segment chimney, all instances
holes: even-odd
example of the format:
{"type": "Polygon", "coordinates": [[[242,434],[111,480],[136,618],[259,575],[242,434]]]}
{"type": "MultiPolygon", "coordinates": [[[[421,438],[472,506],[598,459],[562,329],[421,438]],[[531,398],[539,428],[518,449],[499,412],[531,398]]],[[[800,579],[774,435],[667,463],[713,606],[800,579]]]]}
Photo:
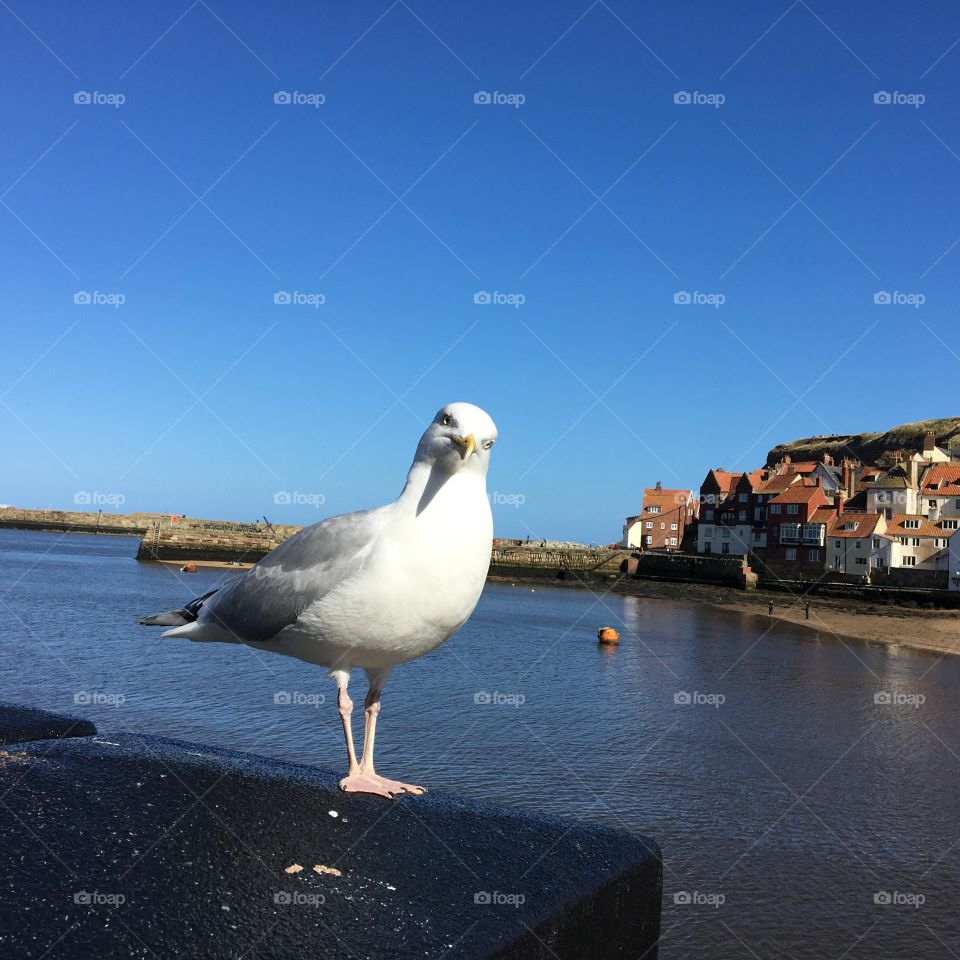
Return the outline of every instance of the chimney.
{"type": "Polygon", "coordinates": [[[661,481],[658,480],[656,483],[655,488],[657,492],[663,491],[662,490],[662,485],[661,481]]]}
{"type": "Polygon", "coordinates": [[[852,496],[852,468],[849,459],[844,458],[842,466],[842,487],[844,496],[848,498],[852,496]]]}
{"type": "Polygon", "coordinates": [[[910,487],[916,491],[918,488],[918,465],[917,460],[912,456],[909,461],[909,465],[908,470],[910,487]]]}
{"type": "Polygon", "coordinates": [[[923,453],[931,453],[936,445],[936,440],[934,432],[929,431],[924,434],[923,449],[923,453]]]}
{"type": "Polygon", "coordinates": [[[834,499],[834,507],[838,516],[839,516],[843,513],[843,509],[846,497],[842,488],[839,488],[835,494],[834,499]]]}

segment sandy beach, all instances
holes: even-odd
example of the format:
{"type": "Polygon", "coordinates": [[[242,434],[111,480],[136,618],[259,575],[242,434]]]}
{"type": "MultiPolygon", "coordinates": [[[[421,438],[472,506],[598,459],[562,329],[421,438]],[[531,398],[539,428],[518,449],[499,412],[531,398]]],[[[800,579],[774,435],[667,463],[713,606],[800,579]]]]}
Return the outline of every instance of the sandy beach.
{"type": "Polygon", "coordinates": [[[601,595],[607,592],[676,603],[707,604],[720,610],[756,616],[762,629],[769,629],[769,636],[775,637],[778,623],[785,623],[842,640],[853,640],[939,654],[960,654],[960,610],[927,610],[818,597],[811,598],[810,620],[805,619],[804,599],[786,593],[760,590],[748,592],[718,585],[642,580],[624,580],[608,584],[598,580],[583,584],[568,580],[563,582],[539,580],[520,581],[515,578],[490,578],[494,582],[509,583],[522,582],[544,588],[580,587],[601,595]],[[770,601],[774,604],[773,617],[767,615],[770,601]]]}

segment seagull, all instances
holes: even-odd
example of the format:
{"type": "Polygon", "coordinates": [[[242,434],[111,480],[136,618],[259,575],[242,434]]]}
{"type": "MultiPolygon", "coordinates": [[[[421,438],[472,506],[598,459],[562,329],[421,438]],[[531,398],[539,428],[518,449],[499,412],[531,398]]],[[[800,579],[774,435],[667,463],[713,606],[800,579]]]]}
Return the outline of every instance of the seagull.
{"type": "Polygon", "coordinates": [[[142,618],[141,625],[173,627],[160,635],[202,642],[234,643],[285,655],[327,668],[338,689],[337,699],[349,767],[340,789],[392,798],[400,794],[424,794],[424,787],[383,777],[375,772],[373,753],[382,691],[394,667],[428,653],[459,630],[474,611],[487,577],[492,541],[492,515],[485,487],[491,449],[497,438],[497,428],[487,412],[467,402],[444,405],[422,435],[400,496],[388,505],[325,519],[292,535],[241,576],[175,610],[142,618]],[[353,742],[348,685],[353,668],[363,668],[368,678],[363,749],[358,761],[353,742]]]}

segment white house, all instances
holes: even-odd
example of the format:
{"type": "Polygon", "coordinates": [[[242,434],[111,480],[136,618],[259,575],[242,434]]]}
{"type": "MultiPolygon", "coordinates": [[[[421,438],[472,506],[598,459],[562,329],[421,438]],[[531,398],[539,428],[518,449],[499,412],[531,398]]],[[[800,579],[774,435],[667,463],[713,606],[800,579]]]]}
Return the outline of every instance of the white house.
{"type": "Polygon", "coordinates": [[[953,533],[949,540],[949,559],[948,582],[948,589],[957,591],[960,590],[960,530],[953,533]]]}

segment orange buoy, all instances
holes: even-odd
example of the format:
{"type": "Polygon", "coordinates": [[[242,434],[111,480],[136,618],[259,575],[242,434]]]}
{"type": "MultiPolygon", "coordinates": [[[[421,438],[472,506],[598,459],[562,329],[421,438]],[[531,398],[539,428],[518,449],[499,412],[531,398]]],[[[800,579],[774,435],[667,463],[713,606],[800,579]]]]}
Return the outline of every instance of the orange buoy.
{"type": "Polygon", "coordinates": [[[180,568],[180,572],[189,573],[197,572],[198,568],[197,564],[192,561],[186,563],[180,568]]]}
{"type": "Polygon", "coordinates": [[[617,631],[611,627],[601,627],[598,631],[598,643],[611,645],[618,644],[620,639],[617,631]]]}

